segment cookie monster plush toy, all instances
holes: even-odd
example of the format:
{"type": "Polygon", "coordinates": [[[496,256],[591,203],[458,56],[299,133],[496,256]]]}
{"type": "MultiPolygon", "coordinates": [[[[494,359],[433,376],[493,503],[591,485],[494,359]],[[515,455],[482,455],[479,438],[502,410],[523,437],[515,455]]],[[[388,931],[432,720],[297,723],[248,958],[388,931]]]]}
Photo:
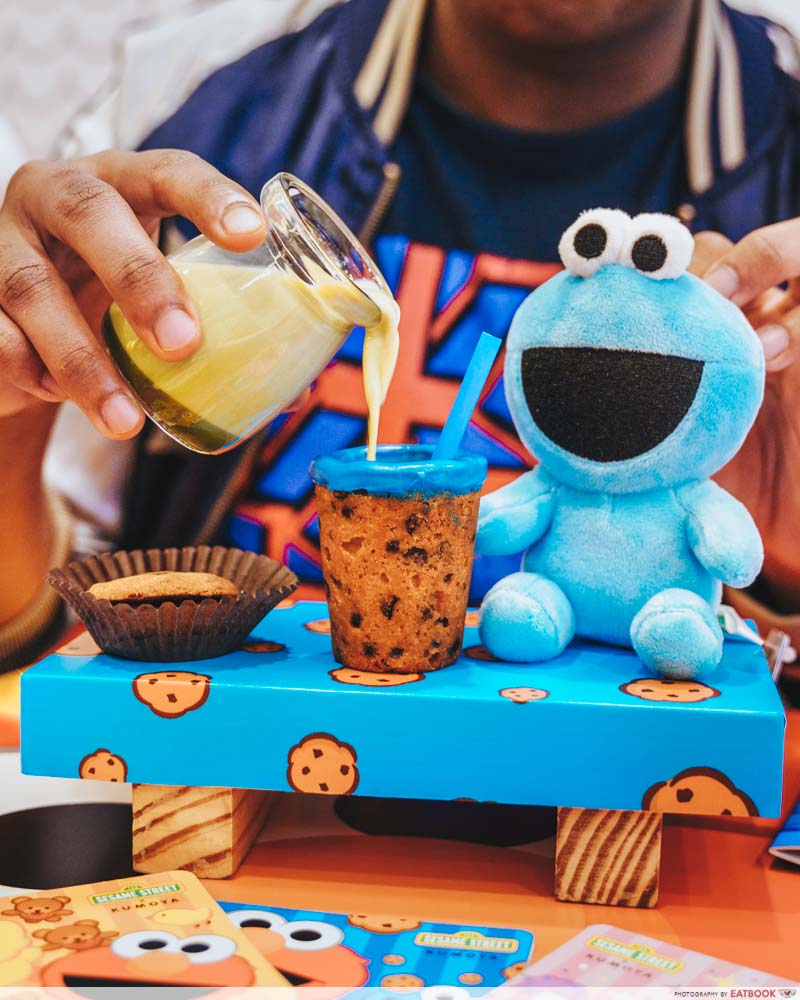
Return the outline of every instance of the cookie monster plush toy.
{"type": "Polygon", "coordinates": [[[656,213],[631,217],[619,210],[598,209],[583,213],[563,235],[558,249],[566,269],[531,294],[516,312],[508,337],[505,371],[506,398],[520,439],[540,462],[534,470],[482,500],[476,548],[485,555],[524,552],[522,570],[499,581],[484,598],[480,623],[482,641],[497,658],[516,661],[546,660],[560,654],[575,634],[633,648],[648,667],[666,677],[691,678],[714,670],[722,655],[722,632],[716,617],[723,583],[739,588],[750,584],[760,570],[764,550],[748,510],[708,478],[736,454],[757,414],[764,390],[764,360],[759,341],[740,310],[686,270],[692,254],[693,238],[677,219],[656,213]]]}

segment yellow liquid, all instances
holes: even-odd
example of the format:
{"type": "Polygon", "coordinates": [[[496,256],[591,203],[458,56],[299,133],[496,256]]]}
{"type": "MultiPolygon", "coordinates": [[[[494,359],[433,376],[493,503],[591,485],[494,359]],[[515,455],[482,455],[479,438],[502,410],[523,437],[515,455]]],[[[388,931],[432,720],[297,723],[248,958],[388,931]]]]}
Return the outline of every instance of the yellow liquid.
{"type": "Polygon", "coordinates": [[[368,431],[367,460],[375,460],[381,408],[385,400],[388,389],[395,370],[399,349],[399,308],[395,300],[372,282],[364,282],[359,285],[380,310],[381,318],[378,324],[366,327],[362,359],[363,377],[368,413],[368,431]]]}
{"type": "MultiPolygon", "coordinates": [[[[202,332],[201,345],[191,358],[176,362],[160,360],[140,339],[114,303],[104,318],[104,332],[112,357],[154,418],[174,437],[194,450],[210,453],[228,449],[295,400],[332,358],[360,316],[374,318],[375,312],[357,291],[330,280],[311,285],[288,272],[236,265],[174,261],[175,266],[199,314],[202,332]]],[[[377,419],[394,368],[392,330],[396,339],[396,320],[386,326],[387,304],[377,303],[381,291],[370,281],[362,289],[381,309],[381,322],[369,329],[364,356],[365,387],[369,385],[370,440],[377,437],[377,419]]]]}

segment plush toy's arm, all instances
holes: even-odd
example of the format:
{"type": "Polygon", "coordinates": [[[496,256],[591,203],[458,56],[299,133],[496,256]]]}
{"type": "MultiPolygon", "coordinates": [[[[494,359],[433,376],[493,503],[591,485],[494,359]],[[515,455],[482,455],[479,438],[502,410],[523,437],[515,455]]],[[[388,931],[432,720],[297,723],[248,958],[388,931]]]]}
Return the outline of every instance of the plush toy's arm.
{"type": "Polygon", "coordinates": [[[556,484],[542,469],[538,468],[520,476],[517,480],[486,496],[481,501],[475,552],[482,555],[506,555],[521,552],[545,534],[551,522],[556,502],[556,484]]]}
{"type": "Polygon", "coordinates": [[[687,535],[689,544],[700,563],[715,577],[730,586],[739,588],[748,586],[760,572],[763,560],[763,546],[756,526],[746,508],[731,495],[711,481],[707,480],[686,486],[677,494],[687,513],[687,535]]]}

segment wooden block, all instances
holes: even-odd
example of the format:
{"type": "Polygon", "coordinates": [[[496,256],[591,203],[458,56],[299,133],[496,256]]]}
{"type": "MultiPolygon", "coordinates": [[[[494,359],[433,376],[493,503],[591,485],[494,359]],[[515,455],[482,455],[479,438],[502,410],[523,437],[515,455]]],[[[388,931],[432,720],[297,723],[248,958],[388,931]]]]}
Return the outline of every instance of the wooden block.
{"type": "Polygon", "coordinates": [[[662,818],[660,813],[650,812],[571,808],[559,808],[556,853],[555,896],[562,901],[650,908],[657,904],[661,846],[662,818]]]}
{"type": "Polygon", "coordinates": [[[133,866],[137,872],[150,873],[176,869],[187,869],[204,878],[227,878],[234,874],[261,829],[277,793],[263,791],[212,787],[170,786],[133,784],[133,866]]]}

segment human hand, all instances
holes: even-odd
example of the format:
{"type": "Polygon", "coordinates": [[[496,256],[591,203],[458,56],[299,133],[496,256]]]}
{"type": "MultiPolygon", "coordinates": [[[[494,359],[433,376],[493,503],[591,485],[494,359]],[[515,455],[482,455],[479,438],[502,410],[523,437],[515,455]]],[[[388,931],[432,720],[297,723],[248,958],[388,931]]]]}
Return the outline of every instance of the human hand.
{"type": "Polygon", "coordinates": [[[178,214],[191,220],[206,236],[229,251],[255,249],[265,238],[265,222],[256,201],[242,188],[191,153],[174,150],[158,150],[139,153],[109,151],[70,161],[36,161],[26,164],[12,178],[0,211],[0,417],[14,415],[38,404],[72,398],[105,436],[120,439],[132,437],[143,426],[143,413],[104,349],[99,333],[100,319],[114,298],[139,335],[158,356],[170,360],[184,360],[197,348],[200,335],[197,315],[177,274],[155,246],[160,219],[178,214]]]}
{"type": "Polygon", "coordinates": [[[800,249],[800,218],[755,230],[735,245],[720,233],[705,232],[695,236],[695,252],[690,269],[741,308],[757,332],[764,348],[767,371],[764,403],[754,425],[738,454],[715,479],[748,507],[761,533],[765,551],[764,575],[785,599],[787,609],[795,607],[800,597],[800,482],[800,249]],[[786,290],[776,286],[786,283],[786,290]]]}

